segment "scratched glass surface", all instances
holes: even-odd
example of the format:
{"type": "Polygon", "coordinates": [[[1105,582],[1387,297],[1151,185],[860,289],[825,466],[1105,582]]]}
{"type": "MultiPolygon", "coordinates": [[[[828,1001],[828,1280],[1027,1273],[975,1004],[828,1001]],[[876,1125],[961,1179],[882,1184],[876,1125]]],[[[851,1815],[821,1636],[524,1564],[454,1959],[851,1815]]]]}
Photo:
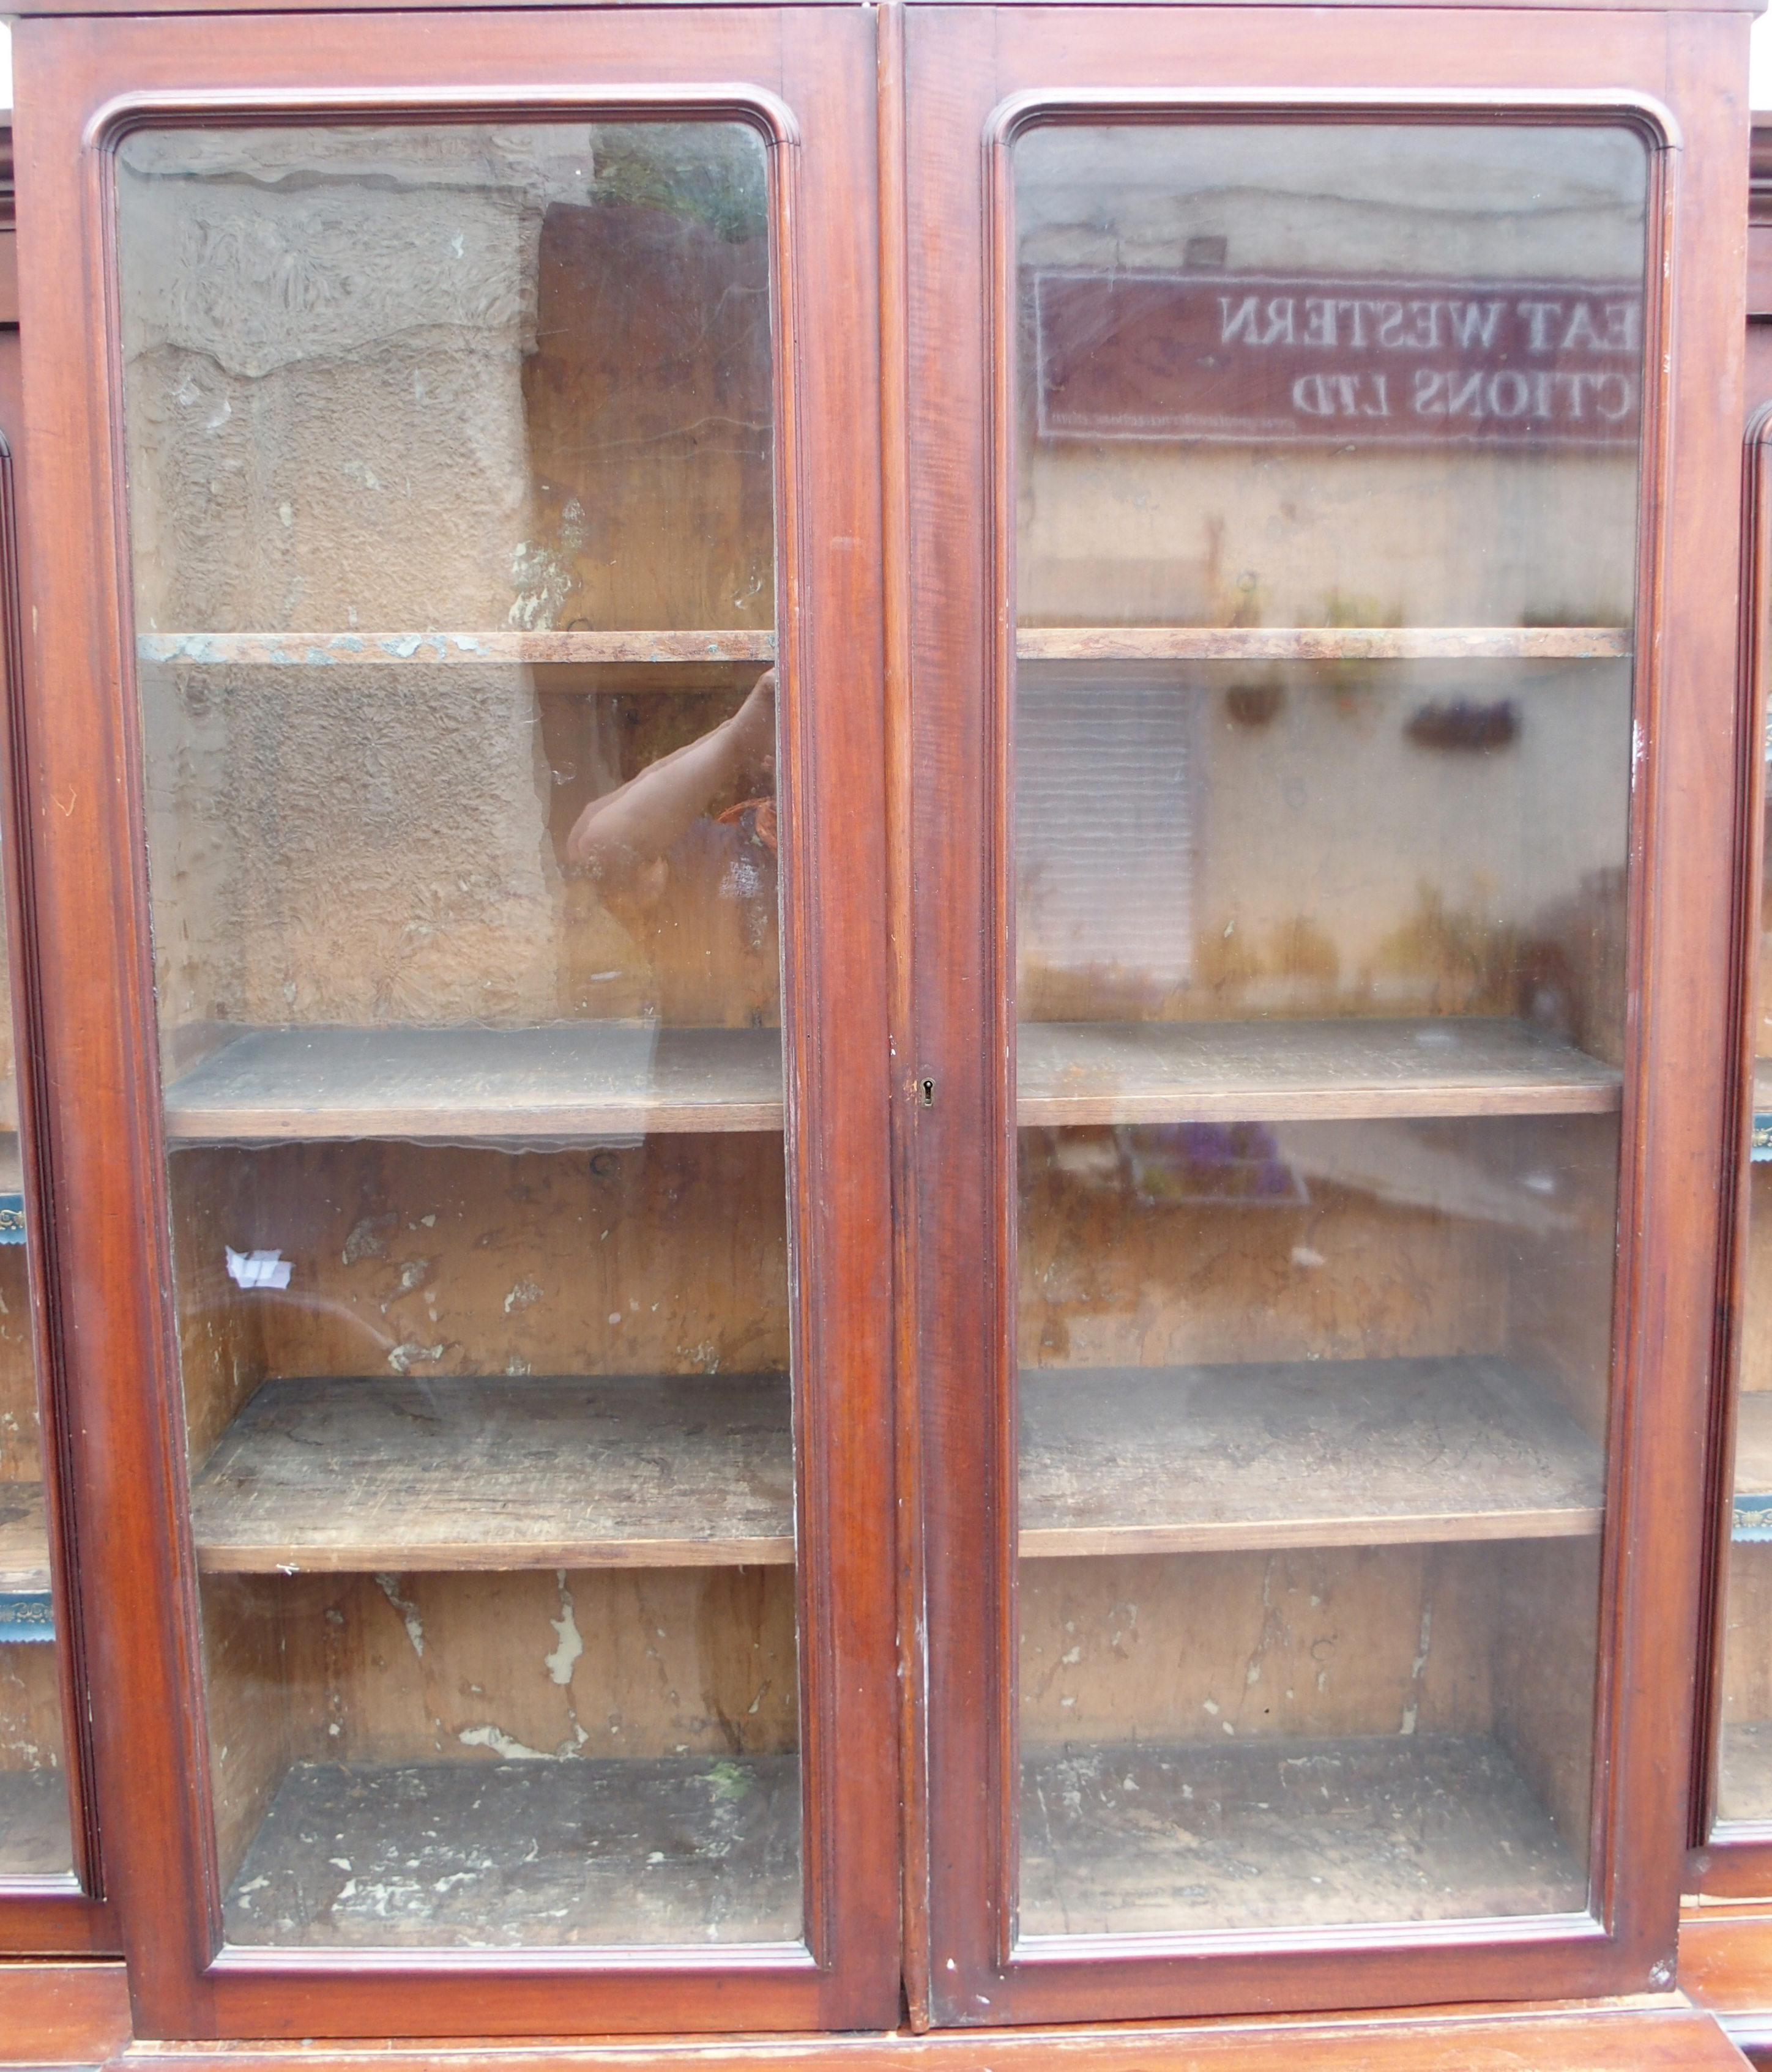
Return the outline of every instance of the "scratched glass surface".
{"type": "Polygon", "coordinates": [[[1760,892],[1758,940],[1748,1028],[1754,1058],[1745,1241],[1741,1254],[1735,1383],[1737,1392],[1731,1541],[1725,1573],[1725,1620],[1716,1811],[1720,1825],[1772,1821],[1772,843],[1767,843],[1760,892]]]}
{"type": "Polygon", "coordinates": [[[1018,326],[1013,799],[1019,1134],[1020,1933],[1033,1936],[1271,1929],[1580,1911],[1585,1905],[1626,963],[1635,520],[1641,417],[1647,154],[1622,129],[1149,122],[1034,128],[1012,146],[1018,326]]]}
{"type": "Polygon", "coordinates": [[[789,830],[776,809],[771,178],[763,136],[741,122],[640,121],[146,130],[118,151],[118,253],[135,617],[175,1260],[225,1933],[234,1943],[372,1947],[794,1942],[801,1930],[793,1454],[778,910],[789,830]]]}
{"type": "Polygon", "coordinates": [[[0,1877],[47,1878],[71,1875],[73,1860],[57,1642],[51,1597],[50,1545],[44,1501],[45,1465],[27,1268],[25,1206],[19,1126],[18,1073],[6,932],[0,917],[0,1877]]]}

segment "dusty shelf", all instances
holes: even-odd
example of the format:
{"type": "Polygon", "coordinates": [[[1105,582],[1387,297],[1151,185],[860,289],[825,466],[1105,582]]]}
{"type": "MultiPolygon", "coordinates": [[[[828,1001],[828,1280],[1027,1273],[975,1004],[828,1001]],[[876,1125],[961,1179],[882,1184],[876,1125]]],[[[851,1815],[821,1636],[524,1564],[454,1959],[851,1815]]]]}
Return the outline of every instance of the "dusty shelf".
{"type": "Polygon", "coordinates": [[[1111,1745],[1073,1753],[1030,1753],[1022,1770],[1020,1930],[1024,1937],[1248,1930],[1579,1911],[1586,1903],[1586,1879],[1553,1825],[1498,1742],[1484,1737],[1420,1734],[1315,1741],[1268,1738],[1220,1743],[1111,1745]]]}
{"type": "MultiPolygon", "coordinates": [[[[167,1136],[175,1141],[267,1141],[391,1137],[459,1142],[594,1139],[647,1133],[771,1131],[783,1123],[780,1031],[585,1022],[525,1028],[253,1028],[227,1039],[173,1081],[166,1092],[167,1136]]],[[[1019,1030],[1019,1120],[1024,1126],[1605,1112],[1618,1108],[1622,1080],[1617,1071],[1518,1022],[1448,1018],[1411,1021],[1026,1024],[1019,1030]]]]}
{"type": "Polygon", "coordinates": [[[587,1021],[524,1028],[307,1028],[249,1030],[213,1050],[167,1088],[167,1135],[176,1141],[261,1141],[391,1137],[459,1142],[600,1138],[652,1133],[771,1131],[783,1127],[781,1034],[774,1029],[688,1028],[587,1021]]]}
{"type": "Polygon", "coordinates": [[[787,1383],[779,1376],[647,1378],[306,1379],[265,1383],[225,1434],[194,1483],[191,1507],[199,1565],[210,1572],[257,1572],[788,1564],[794,1559],[792,1462],[787,1383]]]}
{"type": "Polygon", "coordinates": [[[1218,627],[1188,626],[1020,627],[1016,635],[1017,658],[1026,660],[1622,660],[1632,652],[1630,629],[1606,626],[1542,627],[1218,627]]]}
{"type": "Polygon", "coordinates": [[[1351,1018],[1334,1021],[1190,1022],[1022,1023],[1018,1030],[1018,1121],[1024,1126],[1556,1114],[1616,1112],[1622,1104],[1622,1076],[1617,1070],[1520,1021],[1473,1018],[1383,1020],[1351,1018]]]}
{"type": "Polygon", "coordinates": [[[1344,1360],[1024,1372],[1021,1380],[1020,1552],[1026,1557],[1572,1536],[1597,1532],[1601,1524],[1604,1474],[1601,1450],[1518,1369],[1498,1359],[1344,1360]]]}
{"type": "MultiPolygon", "coordinates": [[[[191,1500],[199,1565],[210,1572],[264,1573],[787,1564],[794,1560],[792,1457],[784,1377],[305,1379],[264,1383],[196,1477],[191,1500]]],[[[1029,1556],[1575,1536],[1599,1529],[1602,1482],[1599,1450],[1515,1371],[1497,1361],[1471,1359],[1044,1372],[1022,1379],[1021,1551],[1029,1556]]]]}
{"type": "Polygon", "coordinates": [[[139,635],[136,650],[142,663],[188,667],[321,668],[329,667],[586,664],[677,664],[716,661],[771,661],[775,657],[777,636],[769,629],[724,629],[527,631],[500,629],[476,631],[185,632],[139,635]]]}
{"type": "Polygon", "coordinates": [[[224,1935],[233,1945],[500,1947],[796,1942],[802,1919],[798,1761],[791,1753],[664,1760],[549,1759],[500,1762],[298,1763],[286,1771],[224,1902],[224,1935]]]}

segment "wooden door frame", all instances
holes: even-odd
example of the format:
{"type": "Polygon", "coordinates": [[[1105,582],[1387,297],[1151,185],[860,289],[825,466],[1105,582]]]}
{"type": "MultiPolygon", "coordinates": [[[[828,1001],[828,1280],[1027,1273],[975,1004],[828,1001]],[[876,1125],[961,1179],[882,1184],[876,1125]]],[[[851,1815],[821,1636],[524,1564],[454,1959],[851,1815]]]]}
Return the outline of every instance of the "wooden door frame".
{"type": "MultiPolygon", "coordinates": [[[[1741,508],[1741,606],[1738,650],[1738,753],[1733,794],[1737,867],[1733,906],[1733,963],[1719,995],[1734,1050],[1729,1087],[1723,1235],[1718,1253],[1716,1341],[1707,1507],[1712,1539],[1704,1577],[1692,1763],[1688,1890],[1716,1901],[1762,1899],[1772,1895],[1772,1821],[1719,1823],[1717,1811],[1739,1371],[1743,1346],[1758,984],[1767,779],[1764,738],[1772,652],[1772,402],[1756,373],[1752,337],[1767,308],[1767,258],[1772,255],[1772,123],[1753,124],[1749,155],[1747,421],[1741,508]]],[[[1735,1955],[1757,1930],[1731,1910],[1721,1935],[1735,1955]]],[[[1684,1934],[1689,1947],[1695,1930],[1690,1916],[1684,1934]]]]}
{"type": "Polygon", "coordinates": [[[40,1135],[47,1114],[41,1086],[43,1053],[35,942],[28,923],[33,907],[34,853],[25,779],[32,757],[27,684],[31,675],[31,623],[23,565],[22,405],[19,332],[10,327],[0,331],[0,791],[6,935],[13,970],[14,1053],[27,1206],[27,1274],[33,1311],[28,1323],[38,1383],[46,1511],[49,1526],[55,1639],[74,1853],[72,1871],[57,1877],[0,1877],[0,1953],[108,1954],[119,1948],[117,1926],[105,1901],[92,1770],[86,1663],[79,1617],[81,1565],[60,1464],[65,1459],[68,1422],[61,1356],[67,1323],[51,1298],[57,1235],[48,1186],[49,1160],[40,1135]]]}
{"type": "Polygon", "coordinates": [[[1610,97],[1593,92],[1592,19],[1573,10],[1137,8],[912,6],[907,14],[910,249],[940,256],[910,293],[917,877],[943,897],[916,904],[918,1071],[939,1080],[940,1103],[919,1118],[920,1333],[930,1663],[931,1980],[935,2020],[972,2024],[1171,2016],[1628,1992],[1671,1980],[1701,1547],[1704,1445],[1725,1061],[1716,1030],[1689,1012],[1727,968],[1732,833],[1708,808],[1733,767],[1734,504],[1740,384],[1746,118],[1721,89],[1744,62],[1745,23],[1724,16],[1619,14],[1607,23],[1610,97]],[[1008,1416],[1014,1260],[1007,1252],[1014,1116],[1007,1067],[1012,1010],[997,917],[1011,894],[1000,820],[1008,610],[1001,574],[1007,513],[991,433],[993,396],[1007,388],[990,206],[993,142],[1019,96],[1051,105],[1136,84],[1152,99],[1172,80],[1175,100],[1319,109],[1331,121],[1357,108],[1539,112],[1664,103],[1684,138],[1667,232],[1679,290],[1644,457],[1636,705],[1643,745],[1631,814],[1631,973],[1609,1494],[1595,1762],[1594,1916],[1106,1943],[1027,1958],[1008,1947],[1013,1479],[1008,1416]]]}
{"type": "Polygon", "coordinates": [[[899,1917],[886,1124],[879,536],[872,23],[859,10],[671,7],[603,11],[278,15],[22,22],[16,37],[26,354],[39,653],[29,798],[40,847],[35,908],[61,1252],[76,1513],[105,1523],[85,1552],[109,1858],[125,1934],[138,2034],[152,2037],[542,2033],[888,2026],[898,2016],[899,1917]],[[221,1950],[167,1231],[122,468],[109,150],[121,130],[142,120],[256,121],[627,112],[634,103],[744,116],[774,136],[779,580],[789,693],[781,791],[801,867],[784,876],[791,1217],[800,1266],[792,1295],[799,1426],[800,1614],[808,1945],[510,1952],[221,1950]]]}

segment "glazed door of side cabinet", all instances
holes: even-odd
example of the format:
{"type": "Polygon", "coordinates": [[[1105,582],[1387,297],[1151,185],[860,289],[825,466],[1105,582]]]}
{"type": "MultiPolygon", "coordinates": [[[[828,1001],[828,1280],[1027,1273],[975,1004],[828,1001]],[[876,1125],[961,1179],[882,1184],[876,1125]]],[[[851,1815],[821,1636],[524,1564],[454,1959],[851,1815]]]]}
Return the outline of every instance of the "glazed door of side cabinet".
{"type": "Polygon", "coordinates": [[[1744,609],[1737,824],[1740,843],[1737,958],[1727,998],[1736,1016],[1728,1035],[1735,1046],[1729,1223],[1723,1252],[1726,1355],[1721,1365],[1713,1494],[1716,1556],[1699,1693],[1692,1832],[1698,1887],[1713,1897],[1753,1897],[1772,1890],[1772,1426],[1766,1343],[1768,1173],[1772,1167],[1772,1001],[1765,982],[1767,945],[1766,729],[1767,613],[1772,607],[1772,520],[1768,446],[1772,407],[1762,404],[1748,430],[1742,531],[1744,609]]]}
{"type": "Polygon", "coordinates": [[[101,1885],[89,1799],[81,1651],[74,1635],[72,1536],[60,1466],[64,1407],[55,1384],[60,1335],[47,1291],[46,1157],[40,1131],[42,1055],[28,930],[19,925],[28,897],[29,871],[16,775],[28,754],[24,697],[26,621],[20,584],[19,463],[22,434],[18,331],[0,327],[0,771],[4,933],[0,938],[0,1951],[83,1953],[113,1947],[99,1894],[101,1885]]]}
{"type": "Polygon", "coordinates": [[[1740,350],[1728,195],[1707,201],[1710,153],[1738,164],[1744,141],[1689,86],[1739,53],[1734,29],[1608,18],[1609,92],[1592,92],[1589,31],[1569,18],[1460,13],[910,9],[907,26],[907,251],[944,254],[911,300],[914,780],[917,900],[918,1069],[939,1092],[918,1120],[930,1660],[931,2000],[937,2020],[970,2023],[1620,1991],[1670,1979],[1699,1495],[1722,1056],[1690,1018],[1694,989],[1724,967],[1729,832],[1695,780],[1727,763],[1733,577],[1725,498],[1735,452],[1700,391],[1740,350]]]}
{"type": "Polygon", "coordinates": [[[887,1239],[871,24],[862,11],[812,9],[34,24],[19,53],[39,253],[28,379],[39,422],[79,424],[82,468],[44,471],[40,814],[54,834],[39,912],[62,1096],[75,1299],[102,1285],[75,1356],[82,1499],[108,1527],[93,1585],[163,1614],[105,1622],[110,1688],[131,1701],[102,1740],[128,1817],[117,1854],[141,2033],[568,2033],[885,2026],[898,2007],[890,1420],[884,1346],[887,1239]]]}

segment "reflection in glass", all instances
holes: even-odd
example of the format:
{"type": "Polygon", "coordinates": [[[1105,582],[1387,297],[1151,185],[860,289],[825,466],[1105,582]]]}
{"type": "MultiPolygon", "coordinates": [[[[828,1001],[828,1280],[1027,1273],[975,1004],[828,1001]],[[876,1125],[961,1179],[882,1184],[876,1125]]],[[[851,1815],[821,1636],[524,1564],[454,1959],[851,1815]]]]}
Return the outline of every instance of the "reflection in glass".
{"type": "Polygon", "coordinates": [[[140,132],[121,147],[117,183],[131,517],[174,1239],[225,1934],[235,1943],[483,1947],[795,1940],[801,1925],[794,1495],[778,915],[784,838],[775,814],[771,270],[767,146],[746,124],[643,121],[140,132]]]}
{"type": "Polygon", "coordinates": [[[1025,1936],[1261,1929],[1580,1910],[1585,1905],[1625,993],[1635,493],[1641,408],[1646,152],[1625,130],[1141,122],[1032,128],[1013,144],[1018,368],[1015,839],[1019,1145],[1020,1930],[1025,1936]]]}

